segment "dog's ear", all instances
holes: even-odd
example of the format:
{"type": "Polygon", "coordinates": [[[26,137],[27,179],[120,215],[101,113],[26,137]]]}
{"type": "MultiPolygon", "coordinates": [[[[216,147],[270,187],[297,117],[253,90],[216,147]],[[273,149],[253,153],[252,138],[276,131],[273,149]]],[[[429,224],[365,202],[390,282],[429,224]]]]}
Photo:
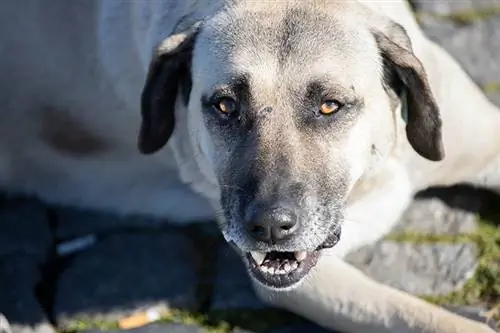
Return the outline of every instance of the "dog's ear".
{"type": "Polygon", "coordinates": [[[142,121],[138,141],[138,146],[141,153],[146,154],[153,154],[165,145],[173,132],[175,124],[175,111],[176,99],[181,88],[184,100],[187,105],[191,88],[191,75],[190,71],[192,54],[194,43],[200,24],[196,23],[184,31],[172,35],[162,42],[156,49],[151,62],[141,97],[141,109],[142,121]]]}
{"type": "Polygon", "coordinates": [[[403,27],[398,24],[391,22],[384,30],[373,29],[372,31],[381,53],[386,71],[394,73],[398,78],[392,81],[398,82],[400,86],[392,88],[400,95],[403,112],[407,121],[406,128],[407,138],[414,150],[423,157],[432,161],[441,161],[444,157],[440,112],[433,94],[423,65],[413,52],[410,39],[403,27]]]}

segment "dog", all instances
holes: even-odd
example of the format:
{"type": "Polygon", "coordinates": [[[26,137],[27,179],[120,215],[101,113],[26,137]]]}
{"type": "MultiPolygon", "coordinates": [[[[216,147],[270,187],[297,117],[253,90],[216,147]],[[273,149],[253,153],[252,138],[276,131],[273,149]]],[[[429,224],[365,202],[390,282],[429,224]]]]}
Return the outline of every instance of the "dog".
{"type": "Polygon", "coordinates": [[[241,256],[258,296],[267,303],[299,314],[327,328],[346,332],[403,333],[407,332],[482,333],[493,332],[490,328],[370,279],[343,260],[346,253],[376,241],[390,231],[417,191],[430,186],[468,183],[498,191],[500,187],[500,113],[450,55],[423,35],[406,1],[306,1],[240,0],[86,1],[41,0],[28,2],[0,2],[0,139],[0,185],[3,191],[35,195],[47,202],[111,211],[120,214],[138,213],[160,216],[180,224],[216,218],[223,236],[241,256]]]}

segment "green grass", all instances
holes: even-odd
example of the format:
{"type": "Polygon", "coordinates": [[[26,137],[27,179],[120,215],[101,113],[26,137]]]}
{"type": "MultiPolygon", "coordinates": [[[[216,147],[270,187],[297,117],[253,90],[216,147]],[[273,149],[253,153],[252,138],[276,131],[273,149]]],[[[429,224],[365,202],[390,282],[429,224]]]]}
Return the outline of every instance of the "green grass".
{"type": "MultiPolygon", "coordinates": [[[[163,317],[155,323],[180,323],[188,325],[195,325],[203,327],[209,333],[229,333],[235,328],[239,328],[256,332],[262,332],[297,323],[303,323],[305,320],[288,312],[276,309],[253,310],[237,309],[239,310],[221,311],[211,311],[207,313],[192,312],[177,310],[172,310],[171,314],[163,317]]],[[[110,321],[97,320],[89,318],[80,318],[73,321],[64,329],[59,333],[75,333],[87,330],[98,329],[104,331],[118,329],[118,322],[110,321]]]]}
{"type": "MultiPolygon", "coordinates": [[[[422,244],[429,243],[454,243],[473,242],[477,245],[478,253],[478,266],[474,275],[461,289],[444,296],[437,296],[421,295],[422,298],[432,303],[440,305],[452,304],[455,305],[476,305],[492,309],[496,308],[500,309],[500,226],[490,220],[478,218],[478,230],[472,234],[464,234],[452,236],[446,235],[432,235],[408,232],[406,233],[389,235],[389,240],[422,244]]],[[[495,217],[496,222],[500,220],[495,217]]],[[[497,314],[497,320],[500,320],[497,314]]]]}
{"type": "Polygon", "coordinates": [[[72,320],[65,328],[60,331],[63,333],[73,333],[88,330],[102,330],[104,331],[118,329],[118,324],[117,322],[101,320],[97,320],[93,318],[77,318],[72,320]]]}
{"type": "Polygon", "coordinates": [[[487,93],[500,93],[500,82],[489,82],[491,83],[487,83],[482,86],[483,91],[484,91],[487,93]]]}

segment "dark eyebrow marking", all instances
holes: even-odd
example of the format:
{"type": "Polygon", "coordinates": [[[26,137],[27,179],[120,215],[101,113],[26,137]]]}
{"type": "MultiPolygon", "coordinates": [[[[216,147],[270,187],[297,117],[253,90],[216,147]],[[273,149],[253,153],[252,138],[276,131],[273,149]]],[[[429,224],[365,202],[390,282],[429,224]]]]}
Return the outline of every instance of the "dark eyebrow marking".
{"type": "Polygon", "coordinates": [[[229,96],[238,100],[241,102],[246,102],[250,101],[251,96],[248,75],[242,74],[233,77],[228,83],[221,85],[221,87],[217,89],[210,95],[206,93],[202,95],[201,99],[202,105],[210,105],[213,99],[218,97],[229,96]]]}
{"type": "Polygon", "coordinates": [[[236,76],[229,85],[230,89],[234,91],[236,95],[240,98],[244,97],[248,97],[248,94],[250,94],[250,87],[248,75],[244,74],[236,76]]]}
{"type": "Polygon", "coordinates": [[[347,103],[351,103],[356,101],[357,97],[353,88],[347,88],[342,86],[338,84],[333,83],[326,80],[317,79],[309,82],[306,89],[306,94],[305,98],[308,100],[319,100],[323,98],[335,98],[342,102],[347,103]]]}

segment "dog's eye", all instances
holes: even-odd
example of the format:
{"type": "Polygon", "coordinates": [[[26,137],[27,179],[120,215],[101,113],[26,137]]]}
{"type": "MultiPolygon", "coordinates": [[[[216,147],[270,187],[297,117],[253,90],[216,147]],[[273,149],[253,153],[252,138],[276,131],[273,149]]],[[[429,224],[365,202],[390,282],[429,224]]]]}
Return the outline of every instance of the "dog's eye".
{"type": "Polygon", "coordinates": [[[322,115],[329,115],[333,114],[339,110],[341,108],[342,104],[339,102],[335,100],[325,100],[320,107],[320,110],[319,110],[322,115]]]}
{"type": "Polygon", "coordinates": [[[237,105],[235,101],[234,100],[230,98],[224,97],[214,103],[214,107],[220,112],[224,114],[228,115],[236,111],[237,105]]]}

